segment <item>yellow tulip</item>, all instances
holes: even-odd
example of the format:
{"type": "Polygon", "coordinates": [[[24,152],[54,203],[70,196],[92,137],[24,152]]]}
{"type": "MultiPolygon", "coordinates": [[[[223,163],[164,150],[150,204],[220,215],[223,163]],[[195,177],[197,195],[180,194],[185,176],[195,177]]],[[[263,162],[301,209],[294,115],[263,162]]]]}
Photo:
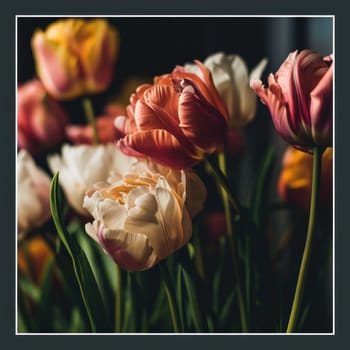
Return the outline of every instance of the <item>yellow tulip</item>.
{"type": "Polygon", "coordinates": [[[32,47],[38,75],[48,92],[56,98],[62,100],[75,98],[84,94],[93,94],[102,92],[110,85],[113,75],[115,63],[119,47],[119,36],[118,31],[103,19],[86,20],[75,18],[73,19],[65,19],[57,21],[48,26],[45,31],[38,29],[34,34],[32,38],[32,47]]]}

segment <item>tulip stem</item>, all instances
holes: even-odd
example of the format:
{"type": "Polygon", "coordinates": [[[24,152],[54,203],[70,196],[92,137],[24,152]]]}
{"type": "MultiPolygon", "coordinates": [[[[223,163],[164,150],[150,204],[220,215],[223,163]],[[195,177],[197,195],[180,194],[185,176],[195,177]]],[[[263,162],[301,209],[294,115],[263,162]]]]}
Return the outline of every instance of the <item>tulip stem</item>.
{"type": "MultiPolygon", "coordinates": [[[[223,202],[224,209],[227,228],[227,232],[230,244],[231,251],[233,263],[233,267],[236,283],[236,288],[239,310],[240,314],[242,331],[245,332],[248,330],[248,325],[245,305],[244,304],[241,282],[241,279],[238,266],[239,265],[235,242],[234,238],[234,231],[232,223],[230,204],[229,197],[227,191],[221,184],[221,194],[223,202]]],[[[226,156],[224,152],[220,152],[218,155],[219,168],[225,177],[225,179],[227,175],[227,171],[226,156]]]]}
{"type": "Polygon", "coordinates": [[[241,206],[237,199],[235,198],[233,194],[234,192],[226,176],[223,172],[217,165],[213,160],[213,159],[209,157],[209,158],[206,159],[206,163],[214,176],[221,187],[225,192],[235,212],[235,216],[234,217],[235,221],[239,221],[240,219],[240,211],[241,206]]]}
{"type": "Polygon", "coordinates": [[[98,134],[98,132],[95,117],[93,108],[92,103],[90,98],[86,97],[84,97],[82,103],[85,114],[87,122],[91,127],[93,131],[93,140],[94,144],[99,144],[100,142],[98,134]]]}
{"type": "Polygon", "coordinates": [[[180,325],[178,312],[175,304],[174,291],[172,287],[170,279],[168,270],[166,266],[163,266],[163,261],[158,264],[160,270],[162,282],[163,282],[164,288],[167,298],[170,312],[173,326],[174,332],[178,333],[179,331],[179,323],[180,325]]]}
{"type": "Polygon", "coordinates": [[[117,333],[121,332],[121,316],[122,302],[121,293],[122,289],[121,286],[122,282],[120,266],[116,265],[116,281],[115,310],[115,330],[117,333]]]}
{"type": "Polygon", "coordinates": [[[291,333],[295,331],[301,304],[310,260],[312,243],[315,229],[315,220],[317,212],[321,173],[322,159],[322,155],[324,151],[324,148],[314,147],[313,158],[312,188],[308,227],[305,245],[301,263],[295,292],[292,306],[287,328],[287,333],[291,333]]]}

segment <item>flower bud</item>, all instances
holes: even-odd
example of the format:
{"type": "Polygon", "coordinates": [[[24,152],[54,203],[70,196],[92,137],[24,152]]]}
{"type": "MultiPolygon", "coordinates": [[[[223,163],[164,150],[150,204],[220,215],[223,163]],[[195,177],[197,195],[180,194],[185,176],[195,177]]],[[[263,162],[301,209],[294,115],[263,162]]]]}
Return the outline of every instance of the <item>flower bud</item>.
{"type": "Polygon", "coordinates": [[[116,58],[119,45],[119,39],[117,30],[111,26],[106,20],[102,19],[85,20],[77,18],[70,18],[57,21],[48,26],[45,31],[37,29],[32,38],[32,45],[36,66],[37,74],[51,95],[59,99],[71,99],[86,94],[95,94],[103,91],[110,85],[113,75],[116,58]]]}
{"type": "Polygon", "coordinates": [[[290,53],[275,75],[270,74],[268,78],[269,87],[265,88],[260,80],[252,80],[250,84],[252,88],[262,101],[269,108],[274,125],[277,131],[287,142],[304,151],[310,152],[314,146],[322,146],[326,147],[332,145],[333,107],[333,57],[329,56],[323,57],[314,51],[308,50],[290,53]]]}
{"type": "Polygon", "coordinates": [[[39,80],[34,79],[18,87],[17,94],[17,116],[18,146],[27,150],[34,155],[38,155],[43,152],[48,150],[60,144],[64,138],[65,134],[65,128],[68,122],[68,118],[65,112],[58,102],[49,96],[39,80]]]}

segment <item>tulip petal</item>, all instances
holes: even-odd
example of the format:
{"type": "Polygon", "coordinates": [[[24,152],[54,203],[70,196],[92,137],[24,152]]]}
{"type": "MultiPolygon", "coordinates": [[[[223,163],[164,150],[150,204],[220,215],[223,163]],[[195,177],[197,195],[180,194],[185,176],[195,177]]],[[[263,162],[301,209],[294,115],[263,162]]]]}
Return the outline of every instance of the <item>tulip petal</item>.
{"type": "Polygon", "coordinates": [[[177,139],[171,134],[165,130],[157,130],[152,130],[137,132],[129,135],[118,141],[118,145],[124,153],[128,154],[136,152],[136,154],[147,156],[152,158],[157,162],[165,166],[169,166],[176,169],[181,169],[191,167],[199,161],[192,154],[186,153],[186,151],[177,139]]]}
{"type": "Polygon", "coordinates": [[[113,67],[118,49],[119,43],[118,33],[114,28],[110,27],[106,21],[97,19],[85,24],[84,29],[85,34],[83,42],[81,44],[82,49],[81,54],[81,60],[85,68],[86,76],[86,87],[88,92],[93,93],[103,91],[110,83],[113,77],[113,67]]]}
{"type": "Polygon", "coordinates": [[[197,76],[197,74],[175,69],[174,74],[175,77],[191,81],[191,85],[195,86],[197,90],[201,93],[208,102],[210,104],[215,108],[219,110],[223,117],[228,121],[228,113],[226,108],[215,86],[210,72],[208,68],[203,65],[200,61],[195,61],[195,62],[199,68],[201,74],[197,76]]]}
{"type": "Polygon", "coordinates": [[[100,227],[97,233],[97,236],[100,243],[105,250],[122,269],[134,271],[142,271],[150,268],[158,262],[158,258],[150,244],[149,240],[145,235],[137,233],[132,233],[122,230],[111,230],[106,228],[100,227]]]}
{"type": "Polygon", "coordinates": [[[291,121],[291,119],[288,107],[284,101],[282,94],[281,88],[277,83],[273,75],[270,73],[269,80],[269,88],[265,88],[260,80],[251,81],[250,84],[251,87],[254,91],[260,98],[264,104],[266,104],[270,111],[273,123],[275,127],[278,132],[286,141],[293,144],[297,136],[296,132],[299,130],[291,127],[294,125],[291,121]]]}
{"type": "Polygon", "coordinates": [[[324,75],[310,95],[311,97],[310,109],[311,125],[311,130],[313,138],[316,144],[325,145],[331,146],[332,140],[333,111],[333,68],[331,65],[328,70],[324,75]]]}
{"type": "Polygon", "coordinates": [[[77,59],[74,55],[71,55],[68,47],[62,43],[56,43],[53,41],[47,40],[43,32],[39,31],[33,35],[32,44],[36,63],[37,71],[41,80],[50,94],[58,99],[72,98],[78,95],[81,89],[80,81],[82,72],[77,59]]]}
{"type": "Polygon", "coordinates": [[[215,149],[217,145],[223,143],[225,133],[227,129],[226,121],[219,112],[206,102],[199,99],[192,86],[188,86],[183,91],[180,97],[179,104],[179,114],[180,126],[185,136],[193,143],[204,149],[210,154],[215,149]]]}

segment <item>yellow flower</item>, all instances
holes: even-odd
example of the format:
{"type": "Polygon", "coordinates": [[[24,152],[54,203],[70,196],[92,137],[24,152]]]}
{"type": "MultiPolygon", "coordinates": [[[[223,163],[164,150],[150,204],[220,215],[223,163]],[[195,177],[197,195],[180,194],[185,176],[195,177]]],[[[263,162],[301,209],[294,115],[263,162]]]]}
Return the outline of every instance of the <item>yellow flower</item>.
{"type": "Polygon", "coordinates": [[[32,279],[35,283],[39,284],[43,277],[45,270],[45,266],[48,260],[53,254],[51,250],[45,241],[40,237],[33,237],[24,241],[18,246],[17,257],[17,265],[20,272],[27,277],[32,279]]]}
{"type": "Polygon", "coordinates": [[[32,38],[32,45],[36,66],[37,74],[50,94],[60,100],[74,98],[84,94],[92,94],[102,92],[108,87],[112,80],[115,62],[119,46],[119,35],[116,29],[103,19],[97,19],[86,21],[82,19],[75,18],[73,19],[65,19],[57,21],[48,26],[45,31],[38,29],[34,34],[32,38]]]}
{"type": "MultiPolygon", "coordinates": [[[[293,203],[306,210],[309,210],[310,204],[312,181],[313,155],[298,150],[291,146],[289,146],[284,155],[282,163],[282,168],[278,183],[278,193],[283,200],[293,203]]],[[[332,185],[332,161],[333,157],[332,148],[327,148],[324,153],[322,159],[322,167],[319,206],[324,208],[331,205],[332,185]]]]}

